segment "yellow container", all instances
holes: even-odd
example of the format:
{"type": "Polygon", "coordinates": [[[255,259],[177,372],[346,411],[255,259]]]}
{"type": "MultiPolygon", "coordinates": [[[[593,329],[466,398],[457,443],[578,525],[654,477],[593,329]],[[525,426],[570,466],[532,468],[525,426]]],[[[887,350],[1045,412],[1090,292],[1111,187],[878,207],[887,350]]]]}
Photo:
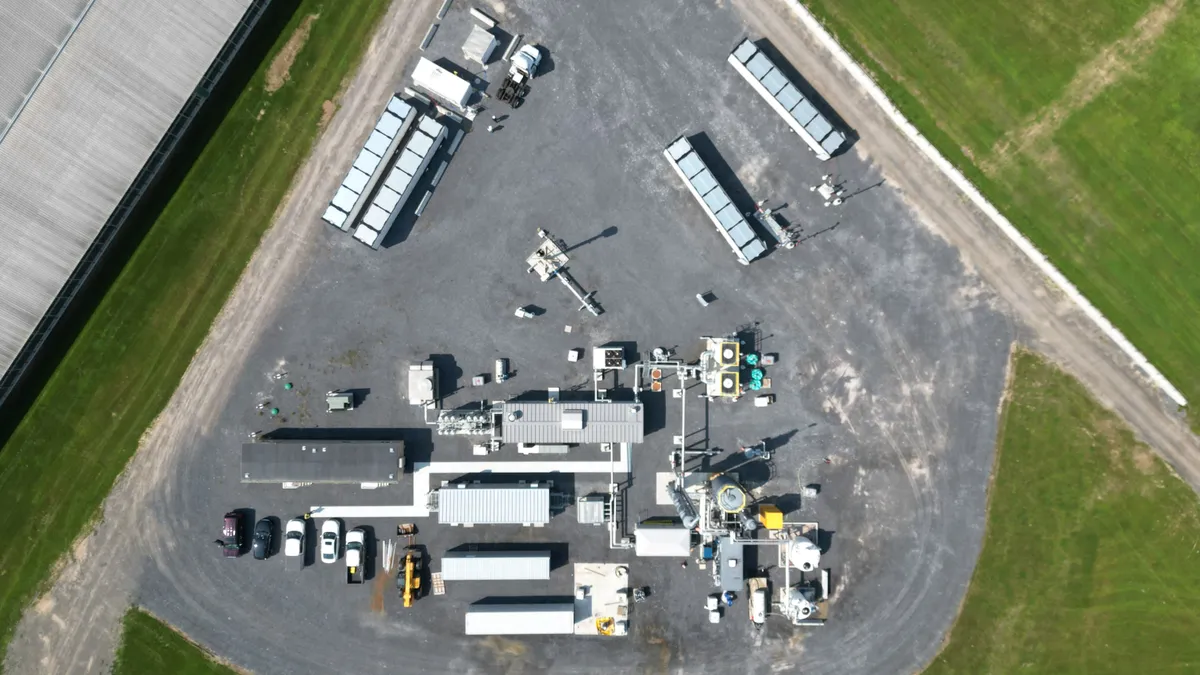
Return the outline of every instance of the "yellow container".
{"type": "Polygon", "coordinates": [[[759,520],[767,530],[779,530],[783,529],[783,514],[778,507],[770,504],[763,504],[759,506],[759,512],[758,516],[759,520]]]}

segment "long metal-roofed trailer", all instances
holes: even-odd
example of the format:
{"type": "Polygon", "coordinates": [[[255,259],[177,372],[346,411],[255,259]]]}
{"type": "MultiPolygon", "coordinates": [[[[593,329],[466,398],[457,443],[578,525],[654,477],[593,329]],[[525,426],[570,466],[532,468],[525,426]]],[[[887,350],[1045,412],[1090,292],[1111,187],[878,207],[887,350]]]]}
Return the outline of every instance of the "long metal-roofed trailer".
{"type": "Polygon", "coordinates": [[[487,604],[486,600],[469,605],[465,618],[465,634],[470,635],[533,635],[574,634],[574,602],[525,603],[517,604],[487,604]]]}
{"type": "Polygon", "coordinates": [[[445,485],[435,493],[439,524],[468,526],[479,525],[517,524],[528,526],[544,526],[550,520],[550,490],[548,486],[535,483],[525,484],[495,484],[464,483],[445,485]]]}
{"type": "Polygon", "coordinates": [[[444,581],[515,581],[519,580],[538,581],[548,580],[550,575],[551,553],[547,550],[508,550],[490,551],[452,550],[446,552],[441,561],[441,573],[444,581]]]}
{"type": "Polygon", "coordinates": [[[733,51],[727,60],[805,142],[821,161],[827,160],[845,143],[845,135],[834,127],[798,89],[754,43],[745,38],[733,51]]]}
{"type": "Polygon", "coordinates": [[[403,206],[415,190],[421,176],[429,166],[430,162],[447,135],[446,127],[431,116],[423,116],[398,154],[395,161],[354,233],[356,239],[376,250],[380,247],[401,212],[403,206]]]}
{"type": "Polygon", "coordinates": [[[402,476],[404,460],[404,442],[398,441],[289,440],[267,441],[243,444],[241,458],[241,483],[281,483],[286,489],[311,484],[358,484],[365,488],[370,488],[397,483],[402,476]]]}
{"type": "Polygon", "coordinates": [[[328,223],[344,231],[349,232],[376,186],[385,169],[417,115],[413,107],[398,96],[393,95],[322,217],[328,223]]]}
{"type": "Polygon", "coordinates": [[[414,85],[427,92],[442,102],[448,103],[461,110],[465,110],[467,104],[471,97],[473,90],[469,81],[427,59],[422,57],[415,68],[412,76],[414,85]]]}
{"type": "Polygon", "coordinates": [[[746,265],[766,251],[766,245],[747,222],[686,138],[682,135],[667,146],[663,154],[690,191],[738,257],[739,262],[746,265]]]}

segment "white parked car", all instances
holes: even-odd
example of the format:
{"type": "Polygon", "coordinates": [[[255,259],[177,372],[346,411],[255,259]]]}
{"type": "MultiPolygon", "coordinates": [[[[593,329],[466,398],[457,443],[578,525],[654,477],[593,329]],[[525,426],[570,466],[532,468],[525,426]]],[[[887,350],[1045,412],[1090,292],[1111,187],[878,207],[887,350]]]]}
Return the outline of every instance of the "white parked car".
{"type": "Polygon", "coordinates": [[[296,570],[303,568],[305,563],[306,523],[303,518],[295,518],[288,521],[285,530],[283,549],[285,560],[285,569],[296,570]]]}
{"type": "Polygon", "coordinates": [[[321,561],[325,563],[333,563],[338,559],[340,550],[340,536],[341,530],[339,521],[335,519],[326,519],[321,528],[320,545],[320,551],[321,561]]]}

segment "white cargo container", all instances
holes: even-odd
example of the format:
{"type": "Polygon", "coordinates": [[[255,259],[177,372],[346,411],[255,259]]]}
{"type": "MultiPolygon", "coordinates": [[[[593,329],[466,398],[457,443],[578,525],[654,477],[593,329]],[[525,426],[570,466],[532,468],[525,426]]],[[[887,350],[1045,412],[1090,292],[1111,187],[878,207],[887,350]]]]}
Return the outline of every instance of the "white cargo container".
{"type": "Polygon", "coordinates": [[[465,631],[467,635],[531,635],[574,634],[574,602],[555,602],[534,604],[472,604],[465,615],[465,631]]]}
{"type": "Polygon", "coordinates": [[[446,581],[549,580],[551,555],[549,550],[539,551],[449,551],[442,557],[441,564],[442,578],[446,581]]]}
{"type": "Polygon", "coordinates": [[[473,91],[470,82],[427,59],[422,57],[419,61],[413,73],[413,81],[416,86],[424,90],[441,101],[454,106],[461,110],[465,108],[473,91]]]}

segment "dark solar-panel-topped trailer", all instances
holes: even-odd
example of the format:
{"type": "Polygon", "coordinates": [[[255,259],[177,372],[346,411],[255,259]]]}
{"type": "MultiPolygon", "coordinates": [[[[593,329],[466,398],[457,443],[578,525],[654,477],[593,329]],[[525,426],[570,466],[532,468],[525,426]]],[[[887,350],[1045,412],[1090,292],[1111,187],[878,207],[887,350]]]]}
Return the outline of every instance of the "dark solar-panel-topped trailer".
{"type": "Polygon", "coordinates": [[[734,251],[741,264],[748,264],[767,250],[766,245],[747,222],[714,177],[709,169],[684,136],[680,136],[666,147],[664,155],[726,241],[734,251]]]}
{"type": "Polygon", "coordinates": [[[727,60],[805,142],[822,161],[827,160],[845,143],[845,135],[834,127],[776,66],[753,42],[746,38],[736,47],[727,60]]]}
{"type": "Polygon", "coordinates": [[[243,483],[279,483],[286,487],[298,487],[309,484],[356,484],[368,488],[397,483],[402,476],[404,460],[404,446],[403,441],[288,440],[247,443],[242,445],[241,474],[243,483]]]}

